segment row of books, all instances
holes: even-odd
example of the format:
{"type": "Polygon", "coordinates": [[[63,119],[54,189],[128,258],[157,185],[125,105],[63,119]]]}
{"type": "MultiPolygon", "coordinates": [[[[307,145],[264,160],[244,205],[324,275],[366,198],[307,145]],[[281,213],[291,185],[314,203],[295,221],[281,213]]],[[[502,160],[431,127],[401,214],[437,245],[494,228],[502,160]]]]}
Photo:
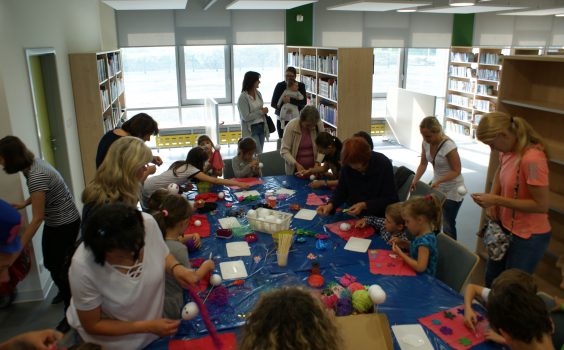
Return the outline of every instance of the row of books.
{"type": "Polygon", "coordinates": [[[472,103],[471,102],[471,98],[470,98],[463,96],[451,94],[449,94],[448,97],[448,103],[449,103],[464,107],[471,108],[472,103]]]}
{"type": "Polygon", "coordinates": [[[494,95],[494,90],[492,85],[482,84],[478,84],[477,87],[477,93],[483,95],[495,96],[494,95]]]}
{"type": "Polygon", "coordinates": [[[318,85],[318,94],[323,97],[331,99],[336,101],[338,96],[337,97],[337,92],[338,88],[337,81],[336,79],[330,79],[326,80],[320,79],[318,85]]]}
{"type": "Polygon", "coordinates": [[[472,93],[473,87],[473,83],[468,81],[464,81],[453,79],[449,79],[448,82],[448,89],[453,90],[463,91],[465,92],[472,93]]]}
{"type": "Polygon", "coordinates": [[[306,91],[316,93],[316,81],[317,81],[315,77],[313,77],[305,75],[298,75],[297,80],[303,82],[306,88],[306,91]]]}
{"type": "Polygon", "coordinates": [[[102,103],[102,110],[104,111],[108,109],[110,105],[111,102],[109,93],[105,86],[101,86],[100,89],[100,99],[102,103]]]}
{"type": "Polygon", "coordinates": [[[476,58],[474,53],[470,52],[451,52],[451,58],[450,56],[451,61],[460,62],[464,62],[471,63],[476,62],[476,58]]]}
{"type": "Polygon", "coordinates": [[[108,75],[107,76],[106,63],[104,58],[100,58],[98,59],[97,60],[97,65],[98,81],[101,82],[107,79],[108,75]]]}
{"type": "Polygon", "coordinates": [[[478,79],[488,80],[495,81],[499,81],[499,76],[500,72],[499,70],[483,69],[478,69],[478,79]]]}
{"type": "Polygon", "coordinates": [[[333,106],[327,105],[321,103],[318,105],[318,109],[320,114],[321,119],[331,124],[336,125],[337,113],[337,108],[333,106]]]}
{"type": "Polygon", "coordinates": [[[109,52],[107,56],[108,58],[108,63],[110,77],[116,74],[121,71],[120,61],[119,58],[119,54],[110,53],[109,52]]]}
{"type": "Polygon", "coordinates": [[[464,110],[450,108],[446,108],[446,116],[452,118],[457,119],[462,121],[471,122],[472,120],[472,113],[469,112],[464,110]]]}
{"type": "Polygon", "coordinates": [[[304,55],[302,59],[302,62],[301,67],[311,70],[316,70],[316,56],[310,55],[304,55]]]}
{"type": "Polygon", "coordinates": [[[445,128],[447,133],[452,134],[452,133],[470,136],[471,132],[470,128],[469,126],[450,121],[447,120],[445,123],[445,128]]]}
{"type": "Polygon", "coordinates": [[[331,55],[327,56],[319,56],[318,59],[318,63],[319,71],[326,73],[337,75],[338,73],[338,57],[334,55],[331,55]]]}
{"type": "Polygon", "coordinates": [[[474,74],[475,70],[474,70],[469,67],[453,66],[449,66],[449,74],[450,76],[454,76],[471,78],[476,75],[474,74]]]}
{"type": "Polygon", "coordinates": [[[496,104],[488,100],[484,100],[476,99],[474,102],[475,109],[477,109],[484,112],[491,112],[495,110],[496,106],[496,104]]]}
{"type": "Polygon", "coordinates": [[[484,64],[488,64],[495,65],[499,64],[500,60],[500,55],[495,53],[481,53],[479,59],[479,63],[484,64]]]}
{"type": "Polygon", "coordinates": [[[299,54],[296,52],[288,52],[287,57],[287,62],[288,66],[298,67],[299,65],[299,54]]]}

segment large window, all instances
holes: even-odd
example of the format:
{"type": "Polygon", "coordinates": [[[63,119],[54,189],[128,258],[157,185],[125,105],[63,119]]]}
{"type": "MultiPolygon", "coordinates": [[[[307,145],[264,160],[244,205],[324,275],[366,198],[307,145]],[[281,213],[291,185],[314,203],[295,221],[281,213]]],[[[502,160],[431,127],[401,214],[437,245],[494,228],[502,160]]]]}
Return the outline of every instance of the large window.
{"type": "Polygon", "coordinates": [[[395,87],[399,87],[401,83],[400,79],[400,75],[402,63],[402,49],[398,48],[374,48],[374,62],[372,92],[373,99],[372,102],[372,118],[384,118],[386,115],[386,94],[389,89],[395,87]]]}
{"type": "Polygon", "coordinates": [[[123,62],[126,104],[128,108],[141,108],[164,107],[178,106],[178,92],[175,47],[152,47],[148,48],[123,48],[123,62]]]}
{"type": "Polygon", "coordinates": [[[444,116],[444,100],[446,89],[446,81],[448,69],[448,63],[449,49],[430,49],[410,48],[407,54],[407,74],[406,89],[418,92],[437,96],[437,100],[435,108],[435,115],[444,116]]]}
{"type": "Polygon", "coordinates": [[[229,81],[230,77],[229,68],[229,46],[219,45],[221,46],[184,46],[182,52],[183,63],[182,72],[182,94],[183,104],[202,104],[204,99],[208,96],[212,97],[221,103],[231,102],[231,94],[229,81]]]}

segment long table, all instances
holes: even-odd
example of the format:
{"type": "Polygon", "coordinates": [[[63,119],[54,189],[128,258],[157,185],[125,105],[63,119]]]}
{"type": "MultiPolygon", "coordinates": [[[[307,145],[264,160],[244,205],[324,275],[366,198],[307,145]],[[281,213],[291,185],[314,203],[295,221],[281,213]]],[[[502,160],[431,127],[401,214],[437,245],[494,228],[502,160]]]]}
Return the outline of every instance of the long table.
{"type": "MultiPolygon", "coordinates": [[[[370,273],[367,254],[344,250],[345,241],[325,228],[325,224],[351,219],[349,215],[340,213],[327,217],[316,216],[312,221],[292,219],[291,229],[304,229],[329,235],[327,250],[317,250],[314,237],[306,237],[306,241],[302,243],[295,242],[289,255],[287,267],[278,267],[271,234],[257,233],[258,241],[250,244],[252,256],[228,258],[225,243],[244,239],[235,237],[228,240],[216,238],[215,231],[219,226],[218,219],[224,217],[227,211],[244,207],[244,212],[260,202],[239,203],[233,194],[237,191],[220,186],[213,191],[224,191],[226,195],[225,200],[219,202],[216,214],[208,214],[212,232],[210,238],[203,239],[201,250],[190,254],[190,258],[208,258],[211,252],[219,272],[219,262],[243,260],[249,276],[242,285],[229,285],[229,280],[222,283],[229,288],[229,302],[227,306],[219,307],[206,303],[211,318],[218,331],[230,331],[238,333],[247,316],[263,292],[283,286],[292,285],[307,285],[306,281],[313,261],[318,262],[326,283],[336,280],[346,273],[356,277],[359,282],[366,285],[379,284],[387,294],[386,302],[378,307],[378,312],[386,314],[391,325],[414,324],[419,323],[416,319],[463,304],[462,296],[435,278],[425,274],[409,277],[375,275],[370,273]],[[233,203],[231,208],[226,207],[225,203],[233,203]],[[311,254],[315,255],[315,259],[311,260],[311,254]]],[[[297,202],[302,208],[316,209],[305,204],[308,194],[313,192],[319,195],[329,194],[329,190],[321,189],[313,190],[308,187],[309,181],[290,176],[263,177],[264,184],[252,187],[262,194],[269,190],[275,190],[283,187],[295,190],[295,194],[282,201],[278,201],[276,210],[290,212],[289,205],[297,202]]],[[[183,321],[174,339],[186,339],[204,336],[207,332],[200,317],[190,321],[183,321]]],[[[450,347],[439,338],[425,328],[427,334],[435,349],[449,349],[450,347]]],[[[371,239],[370,249],[391,249],[376,233],[371,239]]],[[[167,349],[168,337],[150,345],[147,349],[167,349]]],[[[472,349],[499,349],[502,348],[490,342],[485,342],[472,349]]],[[[245,218],[238,218],[242,225],[248,224],[245,218]]],[[[394,338],[394,348],[399,349],[398,342],[394,338]]],[[[196,194],[192,193],[187,196],[192,200],[196,194]]]]}

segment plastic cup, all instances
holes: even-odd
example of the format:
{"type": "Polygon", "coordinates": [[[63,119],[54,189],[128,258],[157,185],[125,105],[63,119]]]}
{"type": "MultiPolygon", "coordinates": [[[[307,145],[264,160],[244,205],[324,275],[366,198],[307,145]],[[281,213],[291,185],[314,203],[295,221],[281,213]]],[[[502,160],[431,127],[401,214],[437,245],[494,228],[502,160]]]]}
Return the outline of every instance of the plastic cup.
{"type": "Polygon", "coordinates": [[[283,267],[287,266],[288,260],[288,253],[283,253],[277,252],[277,260],[278,266],[283,267]]]}
{"type": "Polygon", "coordinates": [[[269,196],[267,199],[268,206],[272,208],[275,208],[277,203],[277,199],[276,196],[269,196]]]}

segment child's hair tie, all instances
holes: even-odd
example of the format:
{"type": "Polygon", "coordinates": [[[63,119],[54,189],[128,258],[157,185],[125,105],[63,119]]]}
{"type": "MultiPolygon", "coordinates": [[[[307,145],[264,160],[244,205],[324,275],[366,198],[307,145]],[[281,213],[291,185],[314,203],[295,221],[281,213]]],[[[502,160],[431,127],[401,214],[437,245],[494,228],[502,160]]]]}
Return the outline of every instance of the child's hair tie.
{"type": "Polygon", "coordinates": [[[165,217],[168,217],[169,214],[167,210],[165,209],[163,209],[162,212],[165,217]]]}

